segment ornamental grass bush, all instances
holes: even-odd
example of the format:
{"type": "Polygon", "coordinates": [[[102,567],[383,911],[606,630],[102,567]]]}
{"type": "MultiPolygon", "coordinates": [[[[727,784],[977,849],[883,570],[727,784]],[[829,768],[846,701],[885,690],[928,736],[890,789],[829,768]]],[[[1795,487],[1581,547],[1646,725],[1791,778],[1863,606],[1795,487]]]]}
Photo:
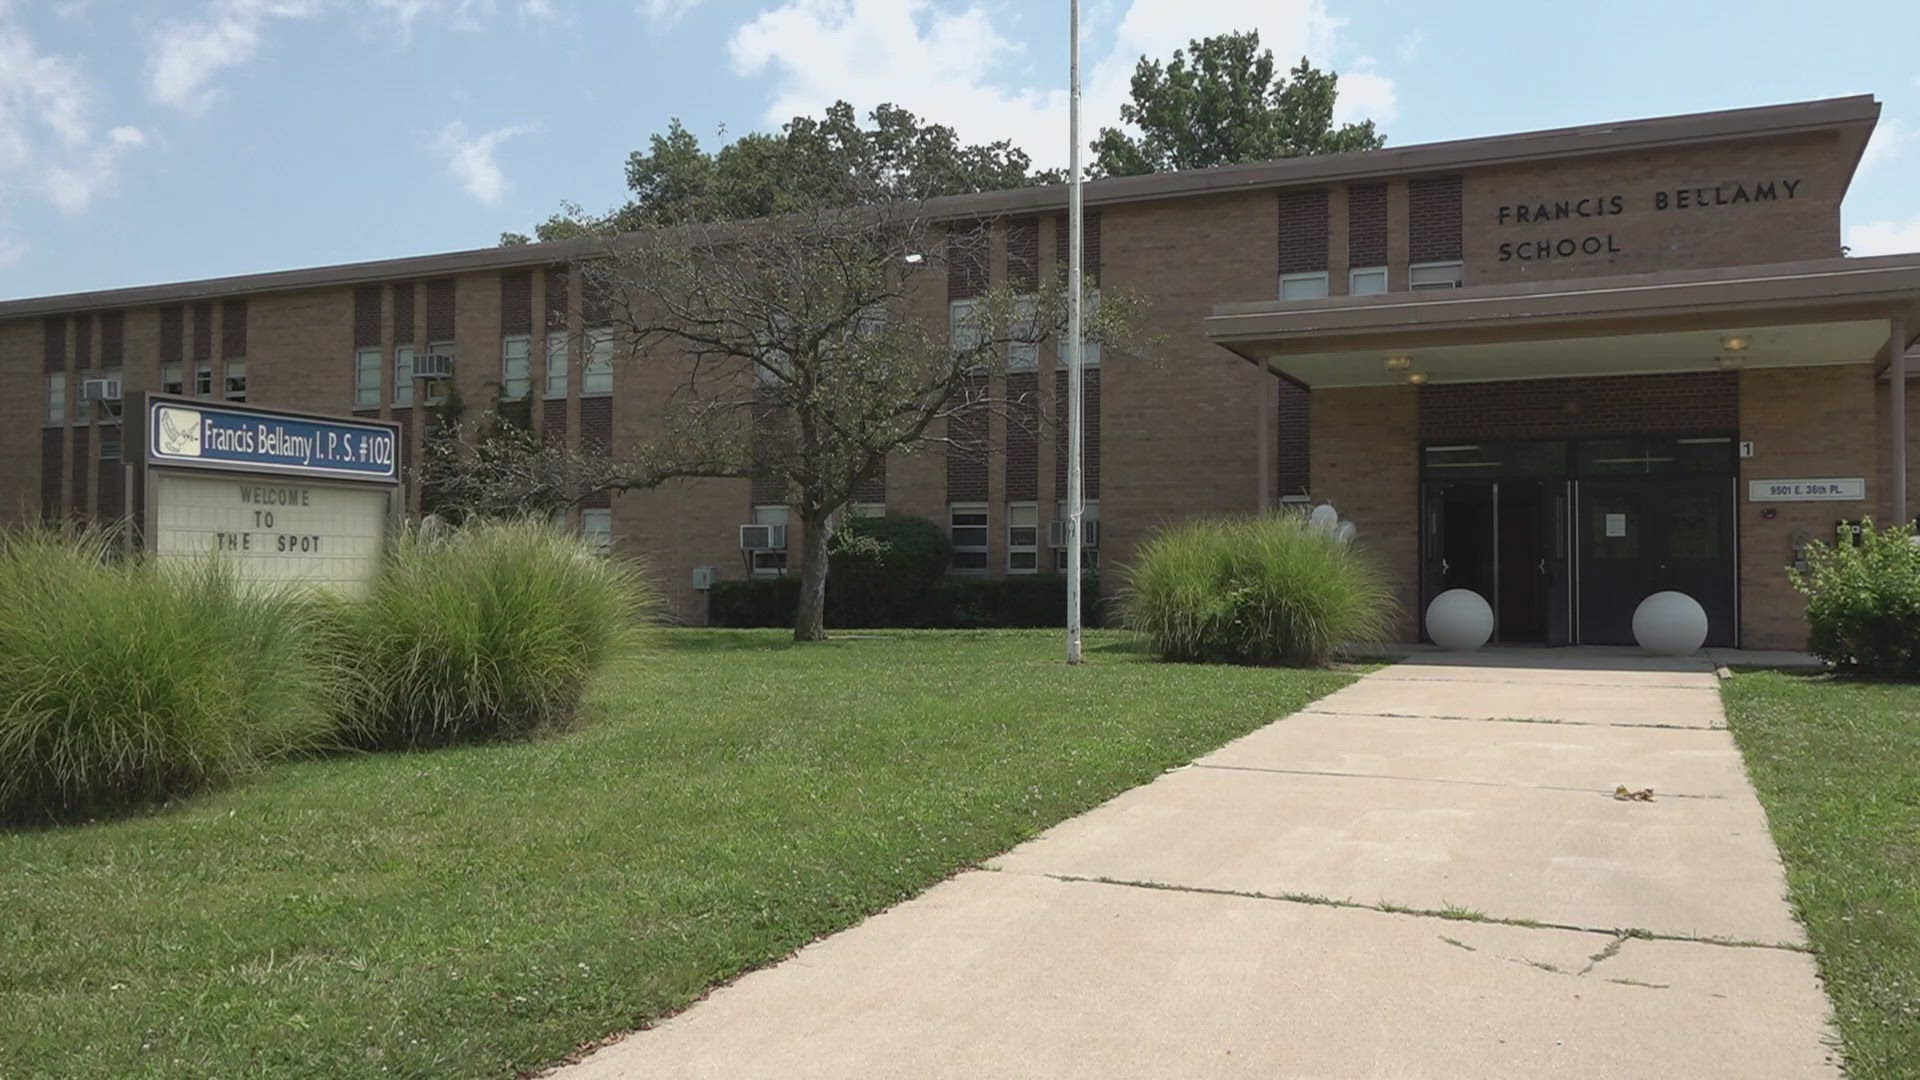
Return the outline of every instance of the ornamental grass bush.
{"type": "Polygon", "coordinates": [[[111,558],[106,534],[26,529],[0,533],[0,819],[16,823],[55,820],[155,803],[232,782],[255,772],[267,759],[319,743],[329,737],[337,681],[316,641],[324,632],[317,606],[289,590],[245,586],[217,560],[188,565],[111,558]]]}
{"type": "Polygon", "coordinates": [[[1124,574],[1117,600],[1121,624],[1145,635],[1154,649],[1167,660],[1248,664],[1321,665],[1331,660],[1339,648],[1381,641],[1389,628],[1394,607],[1388,584],[1363,552],[1309,525],[1303,514],[1277,514],[1199,518],[1164,528],[1146,542],[1124,574]]]}
{"type": "Polygon", "coordinates": [[[344,729],[348,742],[368,748],[418,748],[527,737],[566,726],[574,719],[591,675],[621,650],[659,607],[658,596],[634,564],[597,555],[585,539],[541,521],[481,522],[431,535],[415,530],[396,538],[380,577],[364,599],[339,605],[345,671],[351,676],[344,729]]]}
{"type": "Polygon", "coordinates": [[[1808,569],[1791,573],[1793,584],[1807,598],[1808,650],[1843,671],[1886,678],[1920,680],[1920,548],[1912,525],[1875,529],[1869,521],[1856,542],[1815,543],[1807,550],[1808,569]]]}

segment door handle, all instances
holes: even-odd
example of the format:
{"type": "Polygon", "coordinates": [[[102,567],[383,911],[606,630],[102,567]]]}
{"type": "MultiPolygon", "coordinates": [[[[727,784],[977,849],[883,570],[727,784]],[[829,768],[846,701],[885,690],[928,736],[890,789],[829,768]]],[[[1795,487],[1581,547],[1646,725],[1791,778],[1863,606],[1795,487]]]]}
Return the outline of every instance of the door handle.
{"type": "Polygon", "coordinates": [[[1440,560],[1440,570],[1443,575],[1450,571],[1450,565],[1448,561],[1444,556],[1440,560]]]}
{"type": "Polygon", "coordinates": [[[1544,576],[1548,573],[1547,565],[1547,561],[1544,557],[1539,560],[1539,573],[1544,576]]]}

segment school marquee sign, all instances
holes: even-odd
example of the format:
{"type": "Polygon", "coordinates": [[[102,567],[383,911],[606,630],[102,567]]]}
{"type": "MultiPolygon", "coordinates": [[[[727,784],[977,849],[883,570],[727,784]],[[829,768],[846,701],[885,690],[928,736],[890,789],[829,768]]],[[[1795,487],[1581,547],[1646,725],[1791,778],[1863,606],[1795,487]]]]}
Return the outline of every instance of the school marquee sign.
{"type": "Polygon", "coordinates": [[[142,475],[133,488],[141,502],[140,531],[145,547],[161,559],[222,558],[235,566],[243,578],[263,582],[312,584],[352,593],[366,588],[377,571],[394,511],[400,473],[398,430],[393,423],[321,416],[159,395],[144,395],[140,408],[128,411],[145,429],[138,443],[145,450],[136,464],[142,475]]]}

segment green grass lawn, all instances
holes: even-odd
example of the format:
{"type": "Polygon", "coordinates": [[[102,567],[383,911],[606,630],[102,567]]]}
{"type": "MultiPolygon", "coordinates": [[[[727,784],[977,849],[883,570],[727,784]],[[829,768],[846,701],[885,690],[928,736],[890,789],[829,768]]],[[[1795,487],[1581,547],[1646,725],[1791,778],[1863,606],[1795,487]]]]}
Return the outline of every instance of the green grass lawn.
{"type": "Polygon", "coordinates": [[[1733,730],[1766,810],[1786,867],[1792,897],[1809,931],[1837,1015],[1853,1080],[1920,1078],[1920,687],[1767,673],[1736,676],[1723,691],[1733,730]]]}
{"type": "Polygon", "coordinates": [[[1349,681],[1342,673],[1156,664],[1114,635],[1090,634],[1087,667],[1066,669],[1057,632],[850,632],[830,643],[795,646],[778,632],[672,631],[600,683],[582,729],[538,744],[337,758],[280,765],[254,784],[142,818],[44,831],[0,832],[0,1076],[507,1076],[557,1061],[581,1044],[683,1008],[712,986],[858,920],[1349,681]]]}

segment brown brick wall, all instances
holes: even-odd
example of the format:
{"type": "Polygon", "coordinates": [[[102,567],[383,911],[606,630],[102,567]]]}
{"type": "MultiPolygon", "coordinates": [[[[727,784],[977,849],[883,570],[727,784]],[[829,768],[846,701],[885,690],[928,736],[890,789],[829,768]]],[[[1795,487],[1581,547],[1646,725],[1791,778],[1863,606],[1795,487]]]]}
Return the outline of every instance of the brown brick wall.
{"type": "Polygon", "coordinates": [[[417,288],[414,282],[404,282],[393,285],[391,289],[392,309],[392,342],[396,344],[419,344],[418,337],[416,307],[417,288]]]}
{"type": "MultiPolygon", "coordinates": [[[[989,499],[989,483],[987,445],[989,417],[984,408],[975,408],[948,420],[948,446],[946,456],[946,502],[983,502],[989,499]]],[[[984,395],[988,377],[983,374],[975,376],[970,394],[976,397],[984,395]]]]}
{"type": "Polygon", "coordinates": [[[62,317],[51,317],[42,320],[43,361],[42,366],[43,372],[54,372],[65,371],[68,365],[67,342],[68,319],[62,317]]]}
{"type": "Polygon", "coordinates": [[[381,317],[382,289],[377,284],[355,288],[353,296],[353,332],[352,345],[357,348],[381,345],[381,317]]]}
{"type": "Polygon", "coordinates": [[[1391,582],[1400,611],[1397,630],[1400,640],[1417,640],[1419,592],[1418,553],[1418,452],[1419,404],[1413,387],[1374,387],[1366,388],[1323,388],[1314,393],[1311,420],[1313,501],[1332,503],[1344,518],[1356,524],[1360,546],[1372,554],[1391,582]]]}
{"type": "Polygon", "coordinates": [[[1311,485],[1311,453],[1310,449],[1311,395],[1306,389],[1284,380],[1275,379],[1277,397],[1275,442],[1276,452],[1276,497],[1307,494],[1311,485]]]}
{"type": "Polygon", "coordinates": [[[66,432],[63,427],[44,427],[41,434],[40,473],[40,500],[41,516],[48,521],[59,519],[63,511],[63,466],[66,432]]]}
{"type": "Polygon", "coordinates": [[[191,359],[197,362],[213,359],[213,337],[214,305],[210,302],[202,302],[192,305],[191,359]]]}
{"type": "Polygon", "coordinates": [[[1008,372],[1005,378],[1005,392],[1008,403],[1008,415],[1004,440],[1004,487],[1006,501],[1026,502],[1038,500],[1038,433],[1041,421],[1038,372],[1008,372]]]}
{"type": "Polygon", "coordinates": [[[1409,229],[1409,258],[1411,263],[1457,260],[1463,258],[1463,241],[1462,178],[1457,176],[1412,179],[1408,183],[1409,229]]]}
{"type": "Polygon", "coordinates": [[[1278,196],[1278,272],[1283,274],[1324,270],[1329,266],[1328,219],[1328,193],[1323,189],[1282,191],[1278,196]]]}
{"type": "Polygon", "coordinates": [[[1006,231],[1007,263],[1007,278],[1010,288],[1024,293],[1037,291],[1039,283],[1039,247],[1040,221],[1037,216],[1027,215],[1008,219],[1006,231]]]}
{"type": "Polygon", "coordinates": [[[91,455],[91,429],[85,426],[76,426],[71,429],[70,467],[66,470],[70,484],[68,508],[70,515],[76,518],[85,517],[90,511],[89,488],[89,470],[86,465],[91,455]]]}
{"type": "Polygon", "coordinates": [[[1464,184],[1466,285],[1581,277],[1837,257],[1840,253],[1840,206],[1851,160],[1828,134],[1686,147],[1664,152],[1506,166],[1470,173],[1464,184]],[[1724,185],[1728,199],[1739,184],[1751,189],[1771,180],[1776,198],[1717,207],[1656,210],[1657,193],[1724,185]],[[1564,239],[1583,249],[1546,258],[1502,258],[1501,245],[1546,243],[1555,253],[1564,239]],[[1787,179],[1798,179],[1793,198],[1784,198],[1787,179]],[[1528,222],[1516,221],[1518,206],[1530,206],[1528,222]],[[1544,223],[1531,220],[1543,205],[1551,218],[1544,223]],[[1579,217],[1582,197],[1591,216],[1579,217]]]}
{"type": "Polygon", "coordinates": [[[100,317],[100,352],[101,366],[110,368],[123,366],[125,359],[125,311],[113,310],[102,313],[100,317]]]}
{"type": "Polygon", "coordinates": [[[981,221],[969,223],[957,223],[950,228],[946,238],[947,255],[947,292],[950,301],[972,298],[985,293],[989,285],[991,242],[991,225],[981,221]]]}
{"type": "Polygon", "coordinates": [[[1739,508],[1741,599],[1741,645],[1752,648],[1802,648],[1805,644],[1804,603],[1792,589],[1786,575],[1793,531],[1804,529],[1814,538],[1830,537],[1835,520],[1871,514],[1879,487],[1871,473],[1881,429],[1877,423],[1874,364],[1834,367],[1749,370],[1740,374],[1740,439],[1753,442],[1754,456],[1740,461],[1739,508]],[[1869,474],[1868,503],[1757,503],[1747,500],[1748,481],[1869,474]]]}
{"type": "MultiPolygon", "coordinates": [[[[1088,207],[1083,209],[1083,272],[1089,282],[1097,283],[1101,275],[1103,247],[1102,243],[1103,213],[1100,208],[1088,207]]],[[[1055,238],[1054,251],[1055,271],[1063,281],[1069,269],[1070,231],[1068,215],[1062,214],[1055,217],[1055,238]]]]}
{"type": "MultiPolygon", "coordinates": [[[[1088,368],[1083,371],[1083,489],[1085,498],[1091,500],[1100,498],[1101,480],[1101,368],[1088,368]]],[[[1067,496],[1069,455],[1068,450],[1068,372],[1063,368],[1057,368],[1055,374],[1055,459],[1054,480],[1056,499],[1064,500],[1067,496]]]]}
{"type": "Polygon", "coordinates": [[[532,271],[528,269],[503,271],[500,276],[500,330],[503,335],[531,334],[533,327],[532,294],[532,271]]]}
{"type": "Polygon", "coordinates": [[[432,279],[425,283],[425,331],[427,342],[456,339],[456,279],[432,279]]]}
{"type": "Polygon", "coordinates": [[[246,297],[228,299],[223,302],[221,320],[222,349],[223,357],[246,357],[248,346],[247,317],[248,307],[246,297]]]}
{"type": "Polygon", "coordinates": [[[1347,189],[1347,235],[1348,263],[1350,267],[1385,266],[1388,261],[1388,186],[1384,183],[1350,185],[1347,189]]]}
{"type": "Polygon", "coordinates": [[[184,309],[177,304],[159,308],[158,314],[159,327],[158,358],[160,364],[182,363],[184,356],[184,309]]]}
{"type": "Polygon", "coordinates": [[[78,372],[84,373],[94,368],[94,318],[90,313],[74,317],[74,366],[78,372]]]}
{"type": "Polygon", "coordinates": [[[1739,426],[1739,375],[1705,372],[1448,384],[1424,387],[1419,394],[1420,437],[1424,440],[1569,438],[1639,434],[1731,433],[1739,426]]]}

